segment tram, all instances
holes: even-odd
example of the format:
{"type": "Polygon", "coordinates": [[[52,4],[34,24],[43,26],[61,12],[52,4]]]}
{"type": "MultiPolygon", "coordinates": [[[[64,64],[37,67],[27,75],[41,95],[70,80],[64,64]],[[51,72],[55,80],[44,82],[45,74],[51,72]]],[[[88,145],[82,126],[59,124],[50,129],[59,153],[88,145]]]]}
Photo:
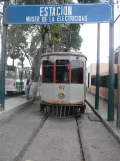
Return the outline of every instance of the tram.
{"type": "Polygon", "coordinates": [[[49,111],[53,117],[57,117],[62,118],[80,115],[80,114],[85,112],[86,107],[85,103],[86,95],[86,63],[87,59],[86,56],[81,53],[75,52],[53,52],[55,53],[50,53],[42,54],[41,58],[42,70],[41,94],[40,107],[40,111],[46,115],[49,111]]]}

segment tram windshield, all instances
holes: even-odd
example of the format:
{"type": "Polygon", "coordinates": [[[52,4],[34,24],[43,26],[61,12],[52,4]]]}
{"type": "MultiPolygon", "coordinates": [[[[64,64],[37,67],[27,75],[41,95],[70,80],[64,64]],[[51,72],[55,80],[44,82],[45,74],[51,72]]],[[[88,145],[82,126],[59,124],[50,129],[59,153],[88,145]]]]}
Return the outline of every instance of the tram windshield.
{"type": "Polygon", "coordinates": [[[69,60],[56,60],[56,83],[68,83],[69,81],[69,60]]]}
{"type": "Polygon", "coordinates": [[[71,83],[81,83],[82,85],[83,81],[83,61],[79,60],[72,60],[71,65],[72,63],[71,76],[72,76],[71,79],[71,83]]]}
{"type": "Polygon", "coordinates": [[[54,63],[53,62],[49,60],[45,60],[44,62],[43,60],[43,66],[42,71],[43,69],[42,73],[43,71],[43,82],[46,83],[53,83],[53,75],[54,67],[54,63]]]}
{"type": "Polygon", "coordinates": [[[84,82],[84,73],[83,75],[84,69],[84,64],[82,60],[72,60],[71,62],[68,60],[57,59],[55,63],[50,60],[45,60],[43,61],[42,74],[42,82],[45,83],[76,83],[83,84],[84,82]]]}

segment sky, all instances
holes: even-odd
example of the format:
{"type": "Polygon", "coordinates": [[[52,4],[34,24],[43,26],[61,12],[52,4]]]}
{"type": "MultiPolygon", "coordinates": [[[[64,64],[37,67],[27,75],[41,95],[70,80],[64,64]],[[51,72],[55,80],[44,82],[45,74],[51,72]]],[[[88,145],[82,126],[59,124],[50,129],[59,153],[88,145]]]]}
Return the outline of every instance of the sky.
{"type": "MultiPolygon", "coordinates": [[[[81,28],[80,35],[81,35],[83,39],[83,43],[82,43],[80,51],[87,56],[88,60],[87,62],[87,66],[88,66],[92,63],[96,63],[97,55],[97,24],[84,24],[81,28]]],[[[103,23],[101,24],[100,25],[100,62],[102,63],[106,63],[108,62],[109,52],[109,24],[107,23],[103,23]]],[[[114,49],[116,49],[120,44],[120,20],[117,20],[114,26],[114,49]]],[[[115,18],[118,16],[119,12],[119,11],[116,4],[114,7],[115,14],[114,12],[115,18]]],[[[74,2],[77,2],[77,0],[74,0],[74,2]]]]}
{"type": "MultiPolygon", "coordinates": [[[[80,51],[87,56],[88,60],[87,62],[87,66],[88,66],[92,63],[96,63],[97,55],[97,24],[85,24],[81,27],[80,34],[83,39],[83,43],[82,43],[80,51]]],[[[100,25],[100,62],[102,63],[106,63],[108,62],[109,52],[109,24],[107,23],[103,23],[101,24],[100,25]]],[[[120,42],[120,20],[119,20],[115,23],[114,30],[114,49],[115,49],[119,46],[120,42]]],[[[118,10],[117,6],[115,4],[115,19],[119,13],[118,10]]],[[[8,62],[8,64],[12,65],[12,61],[9,57],[8,62]]],[[[29,66],[29,63],[26,58],[25,63],[26,64],[24,65],[29,66]]],[[[18,61],[18,59],[15,63],[16,66],[18,61]]],[[[74,0],[74,2],[77,2],[77,0],[74,0]]]]}

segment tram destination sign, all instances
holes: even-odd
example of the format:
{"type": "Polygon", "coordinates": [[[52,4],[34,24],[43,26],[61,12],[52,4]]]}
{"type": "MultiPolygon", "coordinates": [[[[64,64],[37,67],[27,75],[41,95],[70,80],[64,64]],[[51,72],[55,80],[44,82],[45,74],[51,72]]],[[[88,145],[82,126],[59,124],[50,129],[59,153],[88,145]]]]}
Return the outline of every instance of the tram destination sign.
{"type": "Polygon", "coordinates": [[[108,23],[106,22],[110,23],[114,21],[114,7],[113,3],[94,3],[92,4],[74,4],[54,5],[30,5],[20,5],[8,6],[5,13],[5,17],[4,24],[48,24],[67,23],[108,23]]]}

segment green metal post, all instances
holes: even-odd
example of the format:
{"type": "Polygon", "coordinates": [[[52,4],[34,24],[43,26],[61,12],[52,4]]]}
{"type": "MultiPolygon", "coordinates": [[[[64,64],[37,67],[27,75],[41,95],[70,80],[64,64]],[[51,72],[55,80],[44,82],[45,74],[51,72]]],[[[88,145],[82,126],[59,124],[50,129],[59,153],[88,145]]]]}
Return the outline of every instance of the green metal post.
{"type": "MultiPolygon", "coordinates": [[[[119,50],[118,54],[119,52],[118,57],[118,82],[117,86],[118,92],[118,100],[117,113],[117,118],[116,125],[119,129],[120,127],[120,44],[119,46],[119,50]]],[[[119,45],[120,43],[120,33],[119,35],[119,45]]],[[[119,19],[119,28],[120,26],[120,17],[119,19]]],[[[120,8],[120,5],[119,6],[120,8]]],[[[120,12],[119,11],[119,13],[120,13],[120,12]]]]}
{"type": "Polygon", "coordinates": [[[5,71],[6,57],[6,53],[7,37],[7,32],[8,26],[9,25],[5,24],[5,11],[7,7],[9,4],[9,0],[4,0],[3,15],[3,28],[2,43],[2,48],[1,57],[0,76],[0,106],[1,110],[4,110],[5,106],[4,108],[5,104],[5,71]]]}
{"type": "Polygon", "coordinates": [[[114,121],[114,24],[110,23],[109,26],[109,69],[108,84],[108,121],[114,121]]]}
{"type": "MultiPolygon", "coordinates": [[[[118,83],[117,86],[118,84],[117,90],[118,88],[117,92],[118,90],[118,100],[117,113],[117,117],[116,126],[120,128],[120,48],[119,46],[119,50],[118,61],[118,83]]],[[[120,20],[119,19],[119,21],[120,21],[120,20]]]]}
{"type": "Polygon", "coordinates": [[[99,107],[99,93],[100,79],[100,25],[98,22],[97,36],[97,58],[96,73],[96,88],[95,103],[95,109],[97,109],[98,111],[99,107]]]}

